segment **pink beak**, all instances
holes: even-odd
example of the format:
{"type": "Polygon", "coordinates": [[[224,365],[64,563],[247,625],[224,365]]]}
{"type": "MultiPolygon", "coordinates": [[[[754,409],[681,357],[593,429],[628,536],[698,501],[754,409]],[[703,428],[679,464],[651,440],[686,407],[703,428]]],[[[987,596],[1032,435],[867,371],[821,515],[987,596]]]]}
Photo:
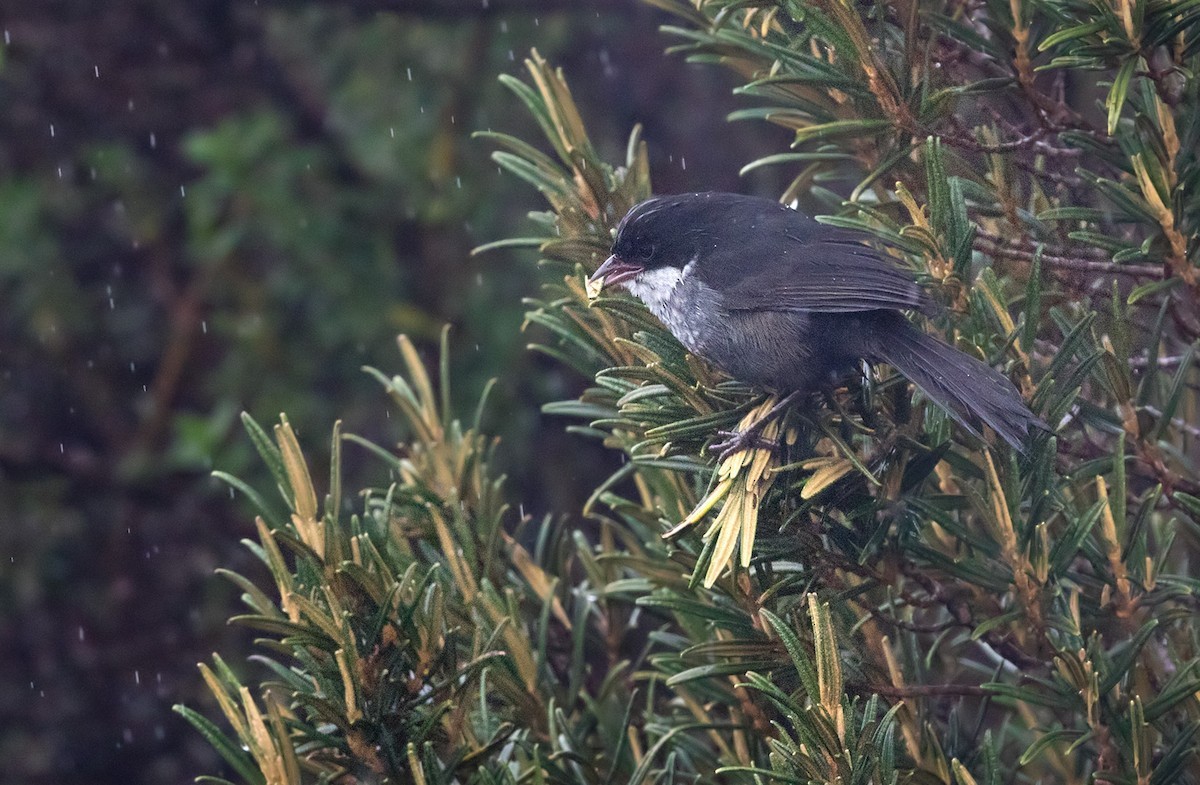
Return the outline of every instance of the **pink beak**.
{"type": "Polygon", "coordinates": [[[588,280],[593,281],[603,280],[603,286],[614,285],[636,277],[646,269],[641,265],[627,262],[614,254],[607,259],[592,275],[588,280]]]}

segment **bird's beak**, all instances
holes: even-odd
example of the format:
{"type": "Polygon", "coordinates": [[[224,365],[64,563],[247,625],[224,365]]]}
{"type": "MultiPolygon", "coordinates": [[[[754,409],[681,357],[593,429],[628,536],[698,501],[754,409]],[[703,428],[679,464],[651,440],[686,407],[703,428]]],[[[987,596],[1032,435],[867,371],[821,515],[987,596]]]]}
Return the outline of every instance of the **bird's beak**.
{"type": "Polygon", "coordinates": [[[641,265],[628,262],[613,254],[592,274],[588,281],[592,283],[599,283],[602,287],[617,284],[635,277],[642,273],[645,268],[641,265]]]}

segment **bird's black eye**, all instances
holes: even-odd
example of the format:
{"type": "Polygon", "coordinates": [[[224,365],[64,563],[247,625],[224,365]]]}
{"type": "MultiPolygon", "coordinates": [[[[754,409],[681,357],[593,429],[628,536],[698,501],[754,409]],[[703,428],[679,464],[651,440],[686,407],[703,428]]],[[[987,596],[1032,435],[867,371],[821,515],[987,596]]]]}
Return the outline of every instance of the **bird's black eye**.
{"type": "Polygon", "coordinates": [[[644,260],[648,260],[654,256],[657,250],[657,246],[653,243],[647,240],[642,240],[635,244],[633,251],[636,258],[644,260]]]}

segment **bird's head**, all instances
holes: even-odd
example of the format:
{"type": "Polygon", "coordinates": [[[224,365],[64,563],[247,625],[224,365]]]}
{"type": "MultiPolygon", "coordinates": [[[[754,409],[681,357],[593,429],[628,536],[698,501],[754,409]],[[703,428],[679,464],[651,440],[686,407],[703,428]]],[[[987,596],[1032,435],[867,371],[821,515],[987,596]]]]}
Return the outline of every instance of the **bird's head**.
{"type": "Polygon", "coordinates": [[[592,282],[601,281],[606,286],[637,280],[647,273],[659,270],[683,270],[688,263],[694,259],[698,250],[698,239],[704,224],[697,220],[696,202],[706,195],[689,194],[652,198],[635,205],[620,222],[616,232],[610,256],[591,277],[592,282]]]}

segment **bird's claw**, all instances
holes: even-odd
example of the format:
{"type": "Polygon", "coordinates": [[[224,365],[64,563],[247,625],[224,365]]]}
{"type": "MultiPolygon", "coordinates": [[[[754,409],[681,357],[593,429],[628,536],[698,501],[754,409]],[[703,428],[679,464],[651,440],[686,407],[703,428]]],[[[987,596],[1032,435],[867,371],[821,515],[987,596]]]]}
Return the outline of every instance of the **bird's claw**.
{"type": "Polygon", "coordinates": [[[724,461],[736,454],[743,451],[753,449],[765,449],[774,450],[779,446],[776,441],[763,437],[757,429],[749,429],[740,431],[719,431],[717,435],[724,438],[708,447],[709,451],[718,454],[720,461],[724,461]]]}

